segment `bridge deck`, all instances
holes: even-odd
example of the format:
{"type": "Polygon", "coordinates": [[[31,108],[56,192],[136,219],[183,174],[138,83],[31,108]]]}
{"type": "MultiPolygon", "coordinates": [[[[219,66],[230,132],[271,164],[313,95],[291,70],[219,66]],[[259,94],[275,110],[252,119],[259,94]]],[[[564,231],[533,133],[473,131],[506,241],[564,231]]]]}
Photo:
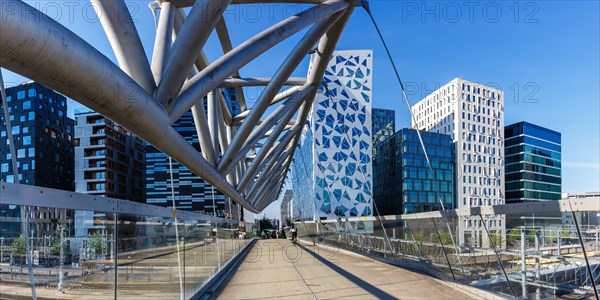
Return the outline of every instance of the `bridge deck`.
{"type": "Polygon", "coordinates": [[[301,245],[295,246],[287,240],[259,240],[236,270],[214,294],[214,298],[225,299],[269,299],[273,298],[294,299],[341,299],[346,298],[365,299],[468,299],[473,297],[444,284],[431,277],[369,259],[326,250],[312,246],[301,245]]]}

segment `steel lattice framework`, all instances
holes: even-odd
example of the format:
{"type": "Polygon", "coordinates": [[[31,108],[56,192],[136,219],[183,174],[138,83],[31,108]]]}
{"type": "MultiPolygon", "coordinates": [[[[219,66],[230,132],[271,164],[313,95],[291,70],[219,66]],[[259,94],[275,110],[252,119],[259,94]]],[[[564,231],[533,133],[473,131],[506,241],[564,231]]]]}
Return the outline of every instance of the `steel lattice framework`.
{"type": "Polygon", "coordinates": [[[3,19],[0,30],[0,66],[44,84],[93,109],[118,123],[173,158],[251,212],[258,213],[278,197],[283,184],[304,124],[329,60],[344,28],[359,0],[178,0],[157,2],[160,12],[152,58],[148,59],[126,3],[122,0],[91,0],[118,61],[118,66],[79,36],[41,12],[19,0],[3,0],[0,10],[3,19]],[[305,10],[274,25],[233,48],[223,13],[229,5],[244,5],[253,3],[285,3],[310,4],[305,10]],[[267,50],[305,29],[307,30],[271,78],[240,78],[239,70],[267,50]],[[192,110],[201,149],[200,153],[171,127],[182,115],[192,110]],[[217,33],[224,55],[211,63],[202,51],[213,30],[217,33]],[[219,89],[227,87],[235,88],[242,112],[233,118],[219,89]],[[290,78],[291,74],[311,51],[314,56],[307,78],[290,78]],[[244,86],[263,86],[263,91],[252,108],[245,106],[244,86]],[[207,110],[203,104],[203,98],[207,96],[207,110]]]}

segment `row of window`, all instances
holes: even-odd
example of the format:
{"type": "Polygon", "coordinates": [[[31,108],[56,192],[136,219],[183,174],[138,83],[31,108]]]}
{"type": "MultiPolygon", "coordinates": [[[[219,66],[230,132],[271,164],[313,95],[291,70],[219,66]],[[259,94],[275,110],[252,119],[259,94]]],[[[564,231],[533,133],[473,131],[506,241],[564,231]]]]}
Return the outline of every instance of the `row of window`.
{"type": "Polygon", "coordinates": [[[544,165],[547,166],[559,168],[561,167],[561,162],[557,160],[554,160],[533,155],[527,154],[519,154],[517,155],[512,155],[508,156],[505,158],[506,164],[508,164],[518,162],[527,162],[544,165]]]}
{"type": "Polygon", "coordinates": [[[419,180],[417,179],[405,179],[403,182],[403,187],[404,191],[408,191],[412,190],[419,191],[431,191],[438,192],[436,191],[447,192],[452,192],[452,182],[442,181],[419,180]]]}
{"type": "Polygon", "coordinates": [[[530,190],[544,191],[551,192],[555,192],[559,193],[562,191],[560,185],[547,184],[535,182],[523,181],[519,181],[517,182],[507,182],[505,188],[507,192],[514,190],[523,190],[521,189],[530,190]]]}
{"type": "Polygon", "coordinates": [[[561,199],[561,194],[559,193],[548,192],[534,191],[512,191],[506,193],[506,199],[509,200],[527,199],[550,200],[557,200],[561,199]]]}
{"type": "Polygon", "coordinates": [[[518,163],[514,164],[506,165],[505,168],[507,174],[510,173],[525,171],[529,171],[541,173],[551,175],[557,176],[561,176],[561,170],[555,168],[543,166],[527,163],[518,163]]]}
{"type": "Polygon", "coordinates": [[[559,152],[544,149],[528,145],[518,145],[514,146],[508,147],[505,150],[505,155],[507,156],[513,154],[520,153],[524,152],[557,160],[561,160],[561,153],[559,152]]]}
{"type": "MultiPolygon", "coordinates": [[[[464,175],[462,179],[463,184],[469,183],[470,184],[474,184],[492,186],[501,186],[501,180],[497,178],[493,178],[480,176],[468,176],[464,175]]],[[[494,171],[494,175],[489,175],[491,176],[498,177],[500,176],[499,172],[494,171]]]]}
{"type": "Polygon", "coordinates": [[[561,152],[561,146],[557,144],[552,143],[531,137],[527,136],[516,136],[518,137],[507,138],[505,141],[506,147],[508,147],[514,145],[523,144],[527,144],[539,147],[558,152],[561,152]]]}
{"type": "Polygon", "coordinates": [[[519,173],[514,173],[506,174],[505,179],[506,177],[506,182],[512,181],[525,180],[544,182],[556,184],[561,184],[561,177],[551,176],[537,173],[525,172],[517,172],[519,173]]]}

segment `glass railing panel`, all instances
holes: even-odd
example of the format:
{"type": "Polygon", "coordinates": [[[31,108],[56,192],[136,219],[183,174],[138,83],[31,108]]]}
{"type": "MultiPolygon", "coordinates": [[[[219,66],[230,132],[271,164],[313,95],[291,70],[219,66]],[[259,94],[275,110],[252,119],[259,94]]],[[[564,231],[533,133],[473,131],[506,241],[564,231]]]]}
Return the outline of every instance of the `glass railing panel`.
{"type": "Polygon", "coordinates": [[[86,297],[92,294],[97,299],[114,298],[114,214],[97,212],[46,207],[36,207],[0,204],[2,215],[0,225],[0,278],[2,282],[4,296],[9,298],[11,294],[31,296],[31,290],[26,248],[26,234],[28,236],[34,281],[36,285],[36,295],[41,298],[86,297]],[[22,215],[27,214],[27,233],[23,232],[22,215]]]}
{"type": "MultiPolygon", "coordinates": [[[[143,295],[152,295],[157,298],[166,299],[180,298],[180,279],[183,280],[183,270],[180,266],[178,259],[177,244],[177,234],[180,238],[180,246],[181,248],[185,229],[180,219],[176,225],[173,218],[150,217],[128,214],[117,214],[117,249],[118,273],[117,280],[118,298],[127,298],[138,299],[143,295]]],[[[179,255],[183,255],[180,251],[179,255]]]]}
{"type": "Polygon", "coordinates": [[[209,278],[213,276],[214,272],[217,267],[217,263],[208,258],[215,256],[215,248],[210,248],[213,244],[213,240],[210,221],[186,220],[181,223],[185,224],[184,239],[184,247],[181,248],[183,262],[185,293],[187,295],[193,295],[202,288],[209,278]]]}

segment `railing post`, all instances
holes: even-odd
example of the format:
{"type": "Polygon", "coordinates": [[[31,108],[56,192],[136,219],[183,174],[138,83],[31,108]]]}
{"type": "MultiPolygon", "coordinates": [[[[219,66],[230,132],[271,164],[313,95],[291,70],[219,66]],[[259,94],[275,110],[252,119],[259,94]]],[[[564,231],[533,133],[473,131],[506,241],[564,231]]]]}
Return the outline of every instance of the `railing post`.
{"type": "Polygon", "coordinates": [[[526,255],[525,251],[526,247],[525,244],[526,240],[525,231],[525,226],[521,227],[521,249],[522,269],[522,297],[527,300],[527,295],[526,276],[526,255]]]}

